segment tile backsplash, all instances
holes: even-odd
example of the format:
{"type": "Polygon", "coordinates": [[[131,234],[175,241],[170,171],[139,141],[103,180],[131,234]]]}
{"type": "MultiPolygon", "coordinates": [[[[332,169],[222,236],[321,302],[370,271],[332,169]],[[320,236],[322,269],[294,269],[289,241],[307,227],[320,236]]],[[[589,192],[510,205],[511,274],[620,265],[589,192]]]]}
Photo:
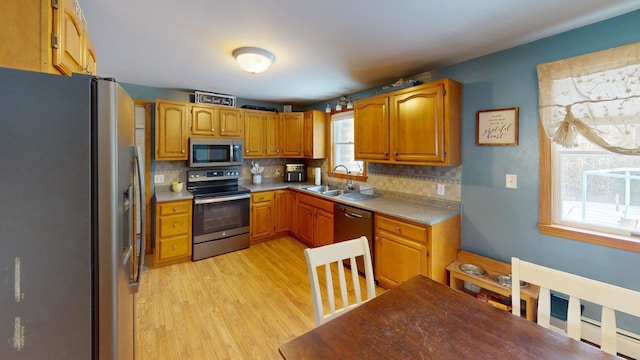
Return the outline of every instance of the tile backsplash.
{"type": "MultiPolygon", "coordinates": [[[[382,190],[408,195],[460,202],[461,198],[461,182],[462,166],[449,167],[389,164],[379,163],[367,163],[367,182],[355,182],[382,190]],[[445,195],[438,195],[438,185],[444,185],[445,195]]],[[[261,178],[264,183],[283,181],[284,164],[289,163],[303,163],[307,164],[308,181],[313,182],[313,170],[316,166],[321,168],[322,178],[322,183],[343,183],[344,179],[337,179],[328,176],[327,160],[286,159],[274,158],[264,158],[260,159],[245,159],[241,168],[239,183],[251,183],[252,179],[251,169],[253,161],[265,168],[261,178]]],[[[155,165],[155,174],[163,174],[165,178],[163,184],[155,185],[168,185],[175,181],[186,182],[186,173],[189,169],[185,161],[157,161],[155,165]]]]}

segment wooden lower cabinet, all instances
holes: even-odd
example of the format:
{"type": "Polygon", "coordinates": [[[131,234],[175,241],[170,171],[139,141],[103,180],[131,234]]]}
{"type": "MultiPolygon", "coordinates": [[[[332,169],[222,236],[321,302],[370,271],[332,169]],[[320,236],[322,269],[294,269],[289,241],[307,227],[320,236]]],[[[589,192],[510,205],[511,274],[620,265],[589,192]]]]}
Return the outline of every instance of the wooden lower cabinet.
{"type": "Polygon", "coordinates": [[[156,205],[156,222],[155,231],[156,237],[153,260],[152,266],[157,267],[190,260],[192,252],[192,200],[175,201],[158,203],[156,205]]]}
{"type": "Polygon", "coordinates": [[[416,275],[421,274],[446,285],[448,281],[446,266],[455,260],[460,247],[460,215],[456,216],[432,226],[423,225],[385,215],[375,214],[375,268],[376,278],[382,287],[391,288],[403,282],[416,275]]]}
{"type": "Polygon", "coordinates": [[[333,205],[333,201],[324,200],[313,196],[302,194],[298,194],[298,219],[298,227],[297,238],[310,247],[316,247],[333,243],[334,222],[333,205]]]}
{"type": "Polygon", "coordinates": [[[289,190],[276,190],[274,191],[268,191],[252,193],[251,198],[250,231],[251,243],[255,243],[270,239],[281,235],[289,231],[290,207],[290,194],[289,190]]]}

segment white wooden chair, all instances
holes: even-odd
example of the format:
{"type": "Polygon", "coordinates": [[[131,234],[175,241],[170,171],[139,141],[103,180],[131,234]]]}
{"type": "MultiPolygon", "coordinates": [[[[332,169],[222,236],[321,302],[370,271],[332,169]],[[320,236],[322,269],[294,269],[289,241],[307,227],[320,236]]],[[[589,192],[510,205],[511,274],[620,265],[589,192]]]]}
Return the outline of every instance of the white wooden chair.
{"type": "Polygon", "coordinates": [[[538,300],[537,323],[546,328],[550,328],[550,320],[551,304],[550,289],[569,296],[567,319],[567,335],[576,340],[581,340],[581,299],[602,306],[600,347],[603,351],[615,355],[617,351],[617,340],[616,311],[627,313],[640,318],[640,292],[635,291],[531,263],[512,257],[512,314],[520,316],[520,293],[518,284],[523,281],[541,286],[538,300]]]}
{"type": "Polygon", "coordinates": [[[376,296],[373,269],[368,240],[365,236],[359,238],[336,243],[316,248],[309,248],[304,250],[309,272],[314,311],[315,324],[318,326],[376,296]],[[336,309],[333,280],[331,268],[332,263],[337,264],[339,284],[343,308],[336,309]],[[367,299],[363,301],[361,291],[356,259],[359,255],[364,257],[364,269],[367,292],[367,299]],[[329,311],[325,314],[317,268],[323,265],[326,276],[325,288],[329,305],[329,311]],[[355,303],[349,303],[343,260],[350,260],[352,289],[355,296],[355,303]]]}

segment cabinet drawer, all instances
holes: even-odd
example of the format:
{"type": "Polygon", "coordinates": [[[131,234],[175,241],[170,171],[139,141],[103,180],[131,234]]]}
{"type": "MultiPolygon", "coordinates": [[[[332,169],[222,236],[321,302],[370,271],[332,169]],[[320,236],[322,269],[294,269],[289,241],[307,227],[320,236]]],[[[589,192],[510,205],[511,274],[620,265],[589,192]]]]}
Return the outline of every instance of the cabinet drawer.
{"type": "Polygon", "coordinates": [[[178,235],[187,234],[189,233],[190,223],[189,218],[189,214],[180,214],[182,215],[166,216],[161,217],[158,219],[159,223],[159,228],[160,232],[159,237],[162,238],[178,235]]]}
{"type": "Polygon", "coordinates": [[[175,214],[187,213],[192,206],[192,201],[181,201],[179,202],[171,202],[161,203],[158,205],[159,209],[159,215],[161,216],[175,214]]]}
{"type": "Polygon", "coordinates": [[[329,200],[325,200],[315,196],[303,194],[298,194],[298,201],[301,203],[305,203],[315,208],[321,209],[333,214],[334,202],[329,200]]]}
{"type": "Polygon", "coordinates": [[[190,240],[188,236],[182,236],[180,237],[172,238],[159,241],[159,259],[162,260],[169,259],[175,257],[189,255],[190,251],[190,240]]]}
{"type": "Polygon", "coordinates": [[[420,226],[408,223],[388,217],[377,215],[375,218],[377,228],[395,234],[417,241],[422,242],[426,242],[427,238],[427,228],[420,226]]]}
{"type": "Polygon", "coordinates": [[[272,201],[274,196],[274,192],[270,191],[266,192],[262,192],[251,194],[251,202],[254,203],[269,201],[272,201]]]}

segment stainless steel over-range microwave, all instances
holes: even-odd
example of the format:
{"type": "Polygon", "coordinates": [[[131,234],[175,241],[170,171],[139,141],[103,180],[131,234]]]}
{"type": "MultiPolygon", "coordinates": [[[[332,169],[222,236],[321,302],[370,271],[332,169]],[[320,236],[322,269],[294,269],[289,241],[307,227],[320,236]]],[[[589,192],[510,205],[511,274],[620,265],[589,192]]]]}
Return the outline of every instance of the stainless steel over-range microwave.
{"type": "Polygon", "coordinates": [[[201,138],[193,137],[189,139],[189,167],[204,167],[219,166],[242,165],[243,157],[243,139],[201,138]]]}

